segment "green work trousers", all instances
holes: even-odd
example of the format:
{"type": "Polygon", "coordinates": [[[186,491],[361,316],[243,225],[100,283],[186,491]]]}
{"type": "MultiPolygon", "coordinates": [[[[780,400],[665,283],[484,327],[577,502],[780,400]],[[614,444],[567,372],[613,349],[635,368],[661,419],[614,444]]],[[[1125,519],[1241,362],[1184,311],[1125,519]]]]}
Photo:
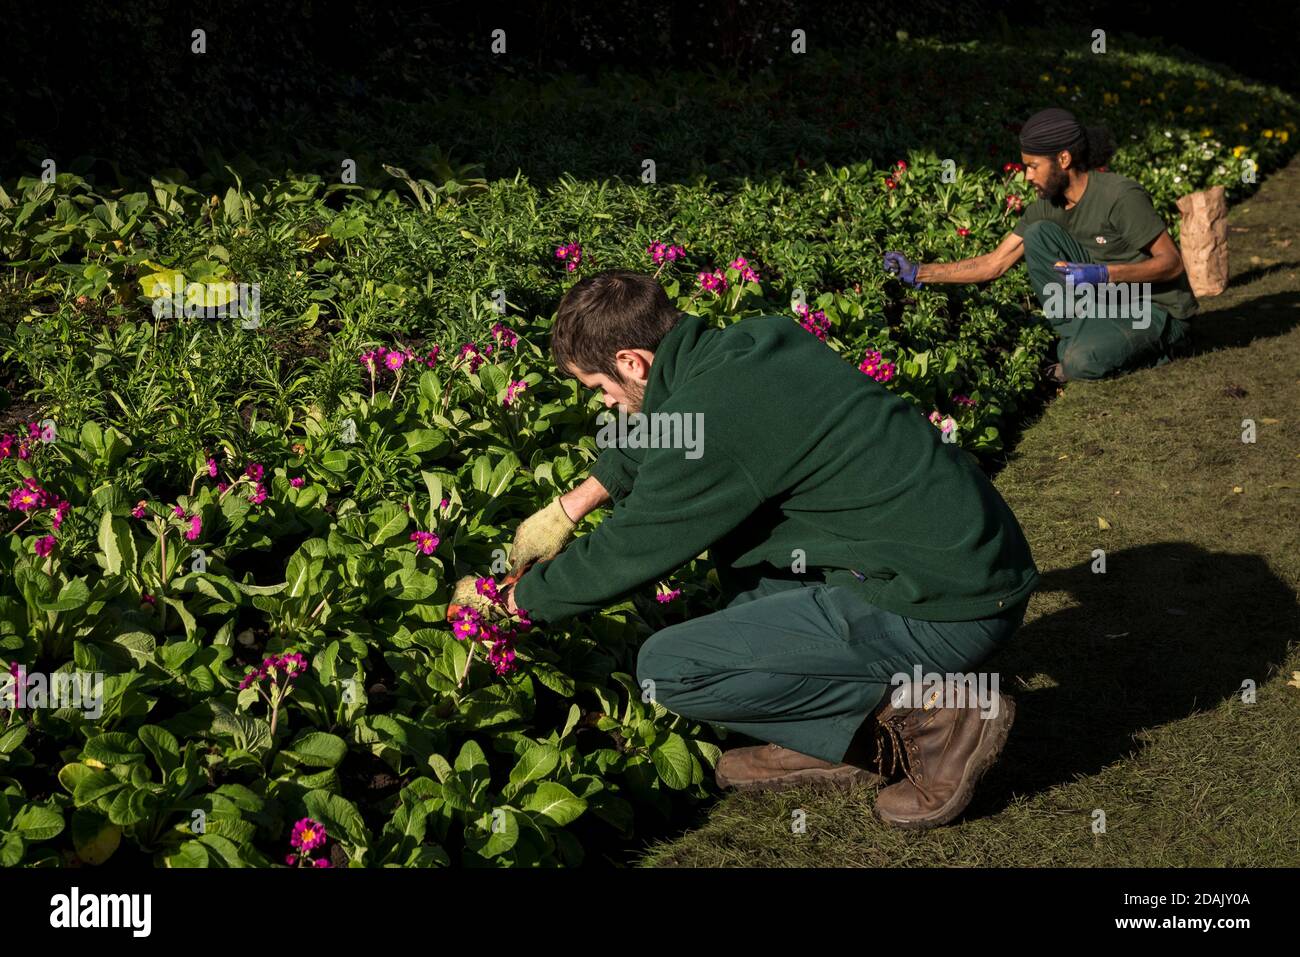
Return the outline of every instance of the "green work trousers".
{"type": "MultiPolygon", "coordinates": [[[[1068,317],[1063,308],[1069,288],[1053,264],[1059,261],[1089,263],[1094,262],[1085,248],[1056,223],[1038,220],[1027,227],[1023,237],[1025,258],[1032,286],[1045,310],[1052,304],[1048,317],[1060,338],[1056,354],[1068,379],[1099,379],[1120,371],[1169,361],[1172,349],[1190,342],[1190,325],[1183,320],[1170,316],[1164,308],[1149,302],[1149,325],[1145,328],[1134,328],[1134,317],[1142,322],[1141,314],[1130,304],[1125,308],[1113,305],[1104,294],[1097,295],[1093,315],[1068,317]]],[[[1070,299],[1077,299],[1077,288],[1070,299]]]]}
{"type": "Polygon", "coordinates": [[[872,605],[851,585],[831,585],[810,576],[751,577],[721,610],[662,629],[651,636],[640,649],[636,669],[639,684],[652,679],[654,699],[672,712],[838,764],[843,758],[860,725],[900,682],[894,677],[903,673],[911,679],[918,664],[923,674],[969,673],[1021,626],[1028,597],[994,617],[970,621],[934,622],[900,616],[872,605]]]}

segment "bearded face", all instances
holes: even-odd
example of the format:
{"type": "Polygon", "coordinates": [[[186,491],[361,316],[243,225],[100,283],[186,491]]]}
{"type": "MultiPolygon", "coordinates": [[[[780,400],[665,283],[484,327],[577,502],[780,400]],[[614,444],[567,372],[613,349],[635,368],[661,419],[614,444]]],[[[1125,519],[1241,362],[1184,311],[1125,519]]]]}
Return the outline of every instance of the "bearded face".
{"type": "Polygon", "coordinates": [[[1053,159],[1040,188],[1036,183],[1035,188],[1041,196],[1054,203],[1060,202],[1069,183],[1068,173],[1053,159]]]}

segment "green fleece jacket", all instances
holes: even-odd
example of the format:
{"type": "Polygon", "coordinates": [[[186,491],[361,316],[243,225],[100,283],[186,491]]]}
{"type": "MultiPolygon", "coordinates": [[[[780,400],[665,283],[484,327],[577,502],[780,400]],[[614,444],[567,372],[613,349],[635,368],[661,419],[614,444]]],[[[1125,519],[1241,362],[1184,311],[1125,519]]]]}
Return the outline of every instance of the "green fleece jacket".
{"type": "Polygon", "coordinates": [[[613,508],[595,531],[577,538],[554,559],[534,566],[515,586],[515,602],[538,622],[552,622],[616,603],[707,551],[725,589],[738,569],[767,569],[780,576],[803,571],[829,583],[850,585],[878,607],[905,616],[939,622],[991,617],[1030,594],[1039,577],[1023,532],[1007,504],[967,453],[942,438],[921,410],[864,374],[788,316],[753,316],[720,329],[693,315],[684,315],[656,349],[642,403],[642,413],[679,413],[704,427],[677,448],[604,447],[591,472],[610,493],[613,508]]]}

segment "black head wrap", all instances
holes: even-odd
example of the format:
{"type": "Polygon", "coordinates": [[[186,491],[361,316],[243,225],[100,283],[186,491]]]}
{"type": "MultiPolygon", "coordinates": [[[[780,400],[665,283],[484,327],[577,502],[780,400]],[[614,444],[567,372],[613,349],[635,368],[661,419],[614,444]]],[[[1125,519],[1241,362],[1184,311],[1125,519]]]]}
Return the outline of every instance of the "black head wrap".
{"type": "Polygon", "coordinates": [[[1020,134],[1020,145],[1023,153],[1034,155],[1051,155],[1075,144],[1085,137],[1084,129],[1070,111],[1059,108],[1049,108],[1034,114],[1023,125],[1020,134]]]}

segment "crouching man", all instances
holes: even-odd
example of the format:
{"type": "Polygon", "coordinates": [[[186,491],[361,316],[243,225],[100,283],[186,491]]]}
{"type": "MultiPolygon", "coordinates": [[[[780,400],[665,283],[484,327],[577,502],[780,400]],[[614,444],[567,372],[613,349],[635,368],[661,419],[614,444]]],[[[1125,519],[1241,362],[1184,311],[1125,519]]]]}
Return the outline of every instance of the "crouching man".
{"type": "Polygon", "coordinates": [[[950,263],[913,264],[899,250],[885,253],[884,268],[918,289],[925,283],[968,283],[995,280],[1024,256],[1032,287],[1058,337],[1057,362],[1049,373],[1054,380],[1097,379],[1155,362],[1157,366],[1191,350],[1190,319],[1200,308],[1186,276],[1180,252],[1142,187],[1137,181],[1104,170],[1114,147],[1103,127],[1084,129],[1069,111],[1051,108],[1032,115],[1024,124],[1019,137],[1026,180],[1038,196],[997,248],[986,254],[950,263]]]}
{"type": "Polygon", "coordinates": [[[781,788],[807,782],[879,784],[876,817],[903,828],[944,825],[963,811],[979,778],[996,759],[1014,718],[1014,703],[1005,694],[990,707],[923,696],[899,676],[969,673],[1018,629],[1039,575],[1014,514],[966,452],[945,441],[919,410],[856,369],[788,316],[751,317],[722,329],[675,309],[654,277],[614,270],[576,283],[559,305],[551,346],[557,367],[626,412],[695,418],[696,447],[604,447],[587,480],[520,524],[511,553],[512,574],[536,561],[507,594],[508,606],[543,624],[602,609],[708,551],[723,590],[723,609],[658,631],[639,649],[636,678],[669,710],[769,743],[725,751],[715,771],[722,788],[781,788]],[[571,532],[584,514],[607,503],[613,508],[594,532],[574,539],[571,532]]]}

